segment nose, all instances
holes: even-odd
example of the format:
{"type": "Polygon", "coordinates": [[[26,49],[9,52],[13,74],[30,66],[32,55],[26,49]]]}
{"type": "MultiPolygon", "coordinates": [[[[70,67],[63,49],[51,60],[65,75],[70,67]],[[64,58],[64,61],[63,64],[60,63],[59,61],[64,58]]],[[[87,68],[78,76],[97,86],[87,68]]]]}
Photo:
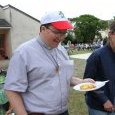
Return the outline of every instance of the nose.
{"type": "Polygon", "coordinates": [[[60,41],[63,41],[65,37],[61,34],[56,34],[56,38],[60,41]]]}

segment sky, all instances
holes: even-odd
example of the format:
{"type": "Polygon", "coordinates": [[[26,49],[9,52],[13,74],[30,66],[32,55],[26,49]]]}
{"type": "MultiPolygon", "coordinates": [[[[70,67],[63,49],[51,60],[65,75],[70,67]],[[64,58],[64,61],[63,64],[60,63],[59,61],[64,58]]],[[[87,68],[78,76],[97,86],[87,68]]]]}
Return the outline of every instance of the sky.
{"type": "Polygon", "coordinates": [[[43,15],[48,11],[56,11],[58,10],[63,12],[67,18],[71,18],[78,17],[81,15],[88,14],[93,15],[98,18],[104,20],[108,20],[113,19],[113,16],[115,16],[115,0],[0,0],[0,5],[2,5],[2,6],[10,4],[11,5],[28,14],[39,20],[41,19],[42,15],[43,15]]]}

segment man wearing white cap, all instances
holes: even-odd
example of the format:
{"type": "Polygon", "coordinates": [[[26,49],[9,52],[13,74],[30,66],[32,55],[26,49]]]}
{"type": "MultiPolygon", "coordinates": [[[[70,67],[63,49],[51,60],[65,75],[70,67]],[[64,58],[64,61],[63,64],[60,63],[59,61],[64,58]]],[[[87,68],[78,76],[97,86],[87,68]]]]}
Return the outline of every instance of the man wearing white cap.
{"type": "Polygon", "coordinates": [[[67,104],[70,85],[75,85],[81,82],[88,82],[86,81],[95,82],[91,79],[87,79],[83,80],[78,78],[72,77],[74,68],[73,67],[73,61],[69,59],[66,50],[62,47],[60,43],[63,41],[66,36],[67,32],[68,29],[72,29],[73,27],[71,23],[65,18],[63,13],[60,11],[56,11],[58,12],[54,12],[46,13],[43,17],[42,16],[39,36],[25,43],[18,48],[16,50],[14,53],[10,62],[4,87],[9,100],[13,108],[16,115],[68,115],[67,104]]]}

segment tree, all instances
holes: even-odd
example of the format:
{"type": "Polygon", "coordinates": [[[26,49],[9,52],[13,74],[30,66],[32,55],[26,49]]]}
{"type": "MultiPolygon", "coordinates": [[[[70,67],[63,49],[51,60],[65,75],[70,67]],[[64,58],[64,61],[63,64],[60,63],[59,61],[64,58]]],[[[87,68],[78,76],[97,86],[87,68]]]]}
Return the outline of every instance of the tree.
{"type": "Polygon", "coordinates": [[[66,44],[69,42],[67,41],[71,41],[71,43],[75,44],[76,42],[75,38],[75,34],[73,30],[68,30],[67,34],[68,32],[68,34],[66,38],[64,39],[63,43],[66,44]]]}
{"type": "Polygon", "coordinates": [[[89,15],[85,14],[87,15],[82,15],[79,17],[74,18],[74,19],[71,21],[75,23],[75,33],[76,39],[79,43],[80,42],[84,43],[91,42],[94,40],[95,36],[100,36],[100,35],[99,31],[104,29],[107,28],[108,24],[107,21],[104,21],[99,19],[92,15],[89,15]]]}
{"type": "Polygon", "coordinates": [[[115,21],[115,16],[113,18],[115,21]]]}

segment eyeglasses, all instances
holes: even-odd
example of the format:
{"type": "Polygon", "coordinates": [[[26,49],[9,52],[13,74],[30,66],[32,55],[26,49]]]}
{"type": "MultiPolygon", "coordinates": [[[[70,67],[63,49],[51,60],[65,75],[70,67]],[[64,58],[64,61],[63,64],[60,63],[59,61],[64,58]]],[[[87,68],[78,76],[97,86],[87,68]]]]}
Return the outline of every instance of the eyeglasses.
{"type": "Polygon", "coordinates": [[[61,31],[57,31],[50,28],[47,29],[51,30],[54,34],[66,37],[68,35],[67,31],[63,32],[61,31]]]}
{"type": "Polygon", "coordinates": [[[115,31],[110,31],[109,33],[113,35],[115,35],[115,31]]]}

